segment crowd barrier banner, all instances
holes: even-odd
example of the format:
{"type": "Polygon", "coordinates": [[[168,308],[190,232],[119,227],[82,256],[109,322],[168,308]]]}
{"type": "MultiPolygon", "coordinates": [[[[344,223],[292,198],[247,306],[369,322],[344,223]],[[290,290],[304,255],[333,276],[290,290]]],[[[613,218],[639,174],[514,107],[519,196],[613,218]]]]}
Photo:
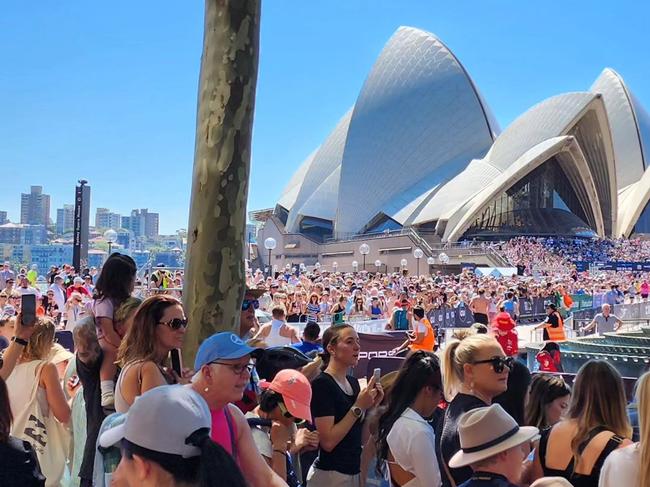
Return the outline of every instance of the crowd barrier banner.
{"type": "Polygon", "coordinates": [[[650,262],[623,262],[613,261],[601,262],[579,261],[575,261],[574,264],[578,272],[591,271],[589,272],[598,271],[650,271],[650,262]]]}
{"type": "MultiPolygon", "coordinates": [[[[639,320],[650,320],[650,302],[639,302],[641,303],[621,304],[613,305],[612,313],[619,317],[622,320],[626,321],[639,320]]],[[[592,309],[578,311],[574,313],[575,320],[586,321],[593,319],[596,314],[601,312],[601,307],[599,306],[592,309]]],[[[594,304],[596,303],[596,299],[594,299],[594,304]]]]}
{"type": "MultiPolygon", "coordinates": [[[[386,326],[389,320],[387,319],[379,319],[377,320],[363,320],[357,321],[353,320],[345,323],[352,325],[358,333],[366,333],[370,334],[375,333],[381,333],[386,331],[386,326]]],[[[307,323],[288,323],[292,326],[298,328],[299,332],[299,336],[301,336],[307,323]]],[[[320,327],[321,333],[331,326],[331,321],[324,321],[318,323],[320,327]]]]}
{"type": "Polygon", "coordinates": [[[585,294],[575,294],[570,296],[573,301],[572,311],[577,311],[585,309],[590,309],[594,307],[594,296],[585,294]]]}
{"type": "Polygon", "coordinates": [[[368,364],[369,360],[373,358],[386,358],[395,356],[391,351],[398,347],[405,341],[407,336],[405,332],[381,332],[379,333],[359,333],[360,347],[359,361],[353,372],[354,376],[358,378],[366,377],[368,364]]]}

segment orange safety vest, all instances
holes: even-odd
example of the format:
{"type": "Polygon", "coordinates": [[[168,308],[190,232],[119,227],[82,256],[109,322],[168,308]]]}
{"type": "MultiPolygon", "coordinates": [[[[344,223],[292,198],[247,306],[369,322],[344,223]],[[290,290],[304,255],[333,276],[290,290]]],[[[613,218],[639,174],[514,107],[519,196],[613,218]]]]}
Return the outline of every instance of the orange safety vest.
{"type": "Polygon", "coordinates": [[[413,351],[420,350],[429,351],[433,351],[435,344],[435,336],[433,328],[431,324],[427,318],[422,318],[421,323],[425,325],[426,331],[424,339],[422,343],[418,344],[413,343],[408,347],[413,351]]]}
{"type": "Polygon", "coordinates": [[[561,316],[558,312],[554,312],[558,317],[559,326],[555,327],[551,326],[550,324],[545,327],[548,333],[549,339],[551,341],[557,342],[566,340],[566,336],[565,333],[563,320],[561,316]]]}

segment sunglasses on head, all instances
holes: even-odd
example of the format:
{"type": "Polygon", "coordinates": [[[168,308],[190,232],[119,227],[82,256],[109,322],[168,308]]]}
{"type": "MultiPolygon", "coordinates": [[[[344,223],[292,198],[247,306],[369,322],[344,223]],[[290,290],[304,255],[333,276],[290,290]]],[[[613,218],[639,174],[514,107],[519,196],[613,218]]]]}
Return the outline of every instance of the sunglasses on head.
{"type": "Polygon", "coordinates": [[[501,373],[504,371],[504,367],[508,367],[509,370],[511,370],[513,366],[514,361],[513,357],[492,357],[494,358],[484,360],[476,361],[472,362],[473,365],[487,363],[491,364],[493,369],[495,373],[501,373]]]}
{"type": "Polygon", "coordinates": [[[162,324],[166,326],[167,326],[173,330],[178,330],[181,328],[187,328],[188,324],[188,323],[187,319],[173,318],[175,319],[170,320],[166,322],[161,322],[158,324],[162,324]]]}
{"type": "Polygon", "coordinates": [[[256,300],[244,300],[242,303],[242,311],[247,311],[252,305],[254,309],[259,309],[259,300],[255,299],[256,300]]]}

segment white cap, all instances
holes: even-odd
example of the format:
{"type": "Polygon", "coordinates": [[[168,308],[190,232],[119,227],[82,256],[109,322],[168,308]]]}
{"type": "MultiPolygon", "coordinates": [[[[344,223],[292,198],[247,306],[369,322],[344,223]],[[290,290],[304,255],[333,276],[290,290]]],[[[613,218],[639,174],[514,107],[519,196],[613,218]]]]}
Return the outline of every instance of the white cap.
{"type": "Polygon", "coordinates": [[[199,447],[186,443],[187,439],[198,430],[211,427],[211,415],[207,404],[199,394],[187,386],[172,385],[157,387],[148,391],[136,399],[126,415],[126,419],[124,423],[102,433],[99,439],[99,445],[104,448],[112,446],[124,439],[140,447],[157,452],[181,456],[185,458],[198,456],[202,453],[199,447]]]}

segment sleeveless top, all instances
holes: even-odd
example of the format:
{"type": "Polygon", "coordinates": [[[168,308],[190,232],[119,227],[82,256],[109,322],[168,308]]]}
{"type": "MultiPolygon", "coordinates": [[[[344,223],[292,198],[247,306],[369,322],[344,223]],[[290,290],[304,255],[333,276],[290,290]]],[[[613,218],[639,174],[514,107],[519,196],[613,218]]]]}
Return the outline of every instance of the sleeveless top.
{"type": "Polygon", "coordinates": [[[238,464],[238,453],[236,440],[238,435],[237,426],[227,404],[224,408],[217,410],[210,410],[211,414],[211,439],[223,447],[232,457],[238,464]]]}
{"type": "MultiPolygon", "coordinates": [[[[123,377],[125,377],[126,371],[135,365],[140,365],[137,375],[139,393],[138,395],[142,394],[142,365],[146,361],[140,360],[126,364],[125,366],[121,371],[115,386],[114,392],[115,410],[119,413],[127,413],[131,405],[126,400],[121,391],[123,377]]],[[[166,382],[170,385],[174,384],[175,382],[158,364],[157,366],[166,382]]]]}
{"type": "Polygon", "coordinates": [[[514,302],[511,300],[507,300],[503,302],[504,311],[508,313],[513,319],[515,316],[514,309],[515,311],[514,302]]]}
{"type": "Polygon", "coordinates": [[[371,315],[371,319],[378,319],[379,317],[382,313],[381,307],[377,306],[371,306],[370,309],[371,315]]]}
{"type": "MultiPolygon", "coordinates": [[[[601,469],[605,460],[610,453],[618,448],[625,438],[615,435],[610,438],[596,460],[590,474],[587,475],[574,472],[575,464],[574,466],[575,459],[573,457],[567,467],[563,470],[551,469],[546,466],[546,455],[550,433],[552,428],[549,428],[542,432],[539,444],[539,456],[541,465],[545,476],[562,477],[572,483],[574,487],[598,487],[598,483],[601,469]]],[[[603,426],[598,426],[589,433],[585,441],[580,444],[578,450],[581,454],[594,437],[600,433],[608,430],[603,426]]]]}
{"type": "Polygon", "coordinates": [[[395,312],[395,321],[394,325],[396,330],[408,330],[408,324],[407,311],[400,309],[395,312]]]}
{"type": "Polygon", "coordinates": [[[280,335],[280,331],[285,322],[278,320],[273,319],[271,323],[271,328],[268,335],[264,340],[268,348],[274,347],[287,346],[291,345],[291,338],[282,336],[280,335]]]}

